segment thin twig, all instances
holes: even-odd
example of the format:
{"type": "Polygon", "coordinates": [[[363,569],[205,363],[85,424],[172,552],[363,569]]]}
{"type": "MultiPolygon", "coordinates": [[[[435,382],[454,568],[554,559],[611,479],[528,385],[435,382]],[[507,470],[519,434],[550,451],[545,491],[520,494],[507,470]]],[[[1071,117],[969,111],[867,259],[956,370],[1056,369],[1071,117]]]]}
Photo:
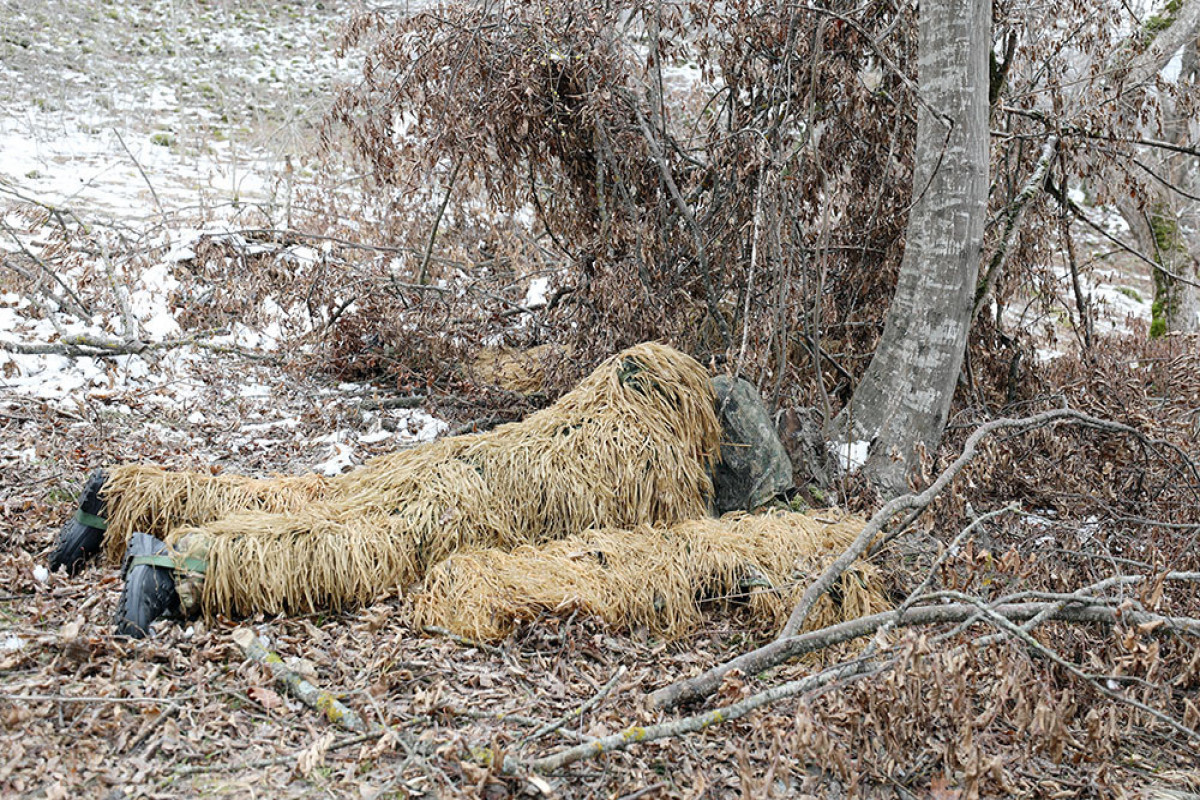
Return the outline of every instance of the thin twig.
{"type": "MultiPolygon", "coordinates": [[[[270,766],[285,764],[294,764],[297,758],[296,752],[288,754],[241,763],[224,762],[190,765],[182,767],[172,772],[172,777],[180,777],[216,771],[255,769],[270,766]]],[[[332,752],[379,738],[387,732],[383,728],[374,731],[354,736],[332,744],[325,751],[332,752]]]]}
{"type": "Polygon", "coordinates": [[[517,745],[518,749],[544,736],[557,730],[577,717],[581,717],[608,695],[617,684],[619,680],[626,672],[626,668],[622,665],[608,682],[584,704],[572,710],[557,720],[542,727],[522,739],[517,745]]]}
{"type": "Polygon", "coordinates": [[[481,642],[476,641],[462,636],[440,626],[425,626],[421,629],[426,633],[433,635],[443,636],[465,647],[478,649],[489,654],[504,656],[505,652],[503,649],[481,642]]]}
{"type": "Polygon", "coordinates": [[[112,130],[121,146],[125,152],[130,158],[146,183],[152,195],[155,204],[160,214],[165,216],[165,212],[159,197],[154,187],[147,174],[138,160],[131,151],[124,140],[120,132],[114,127],[112,130]]]}
{"type": "Polygon", "coordinates": [[[716,291],[713,282],[704,234],[692,208],[684,198],[678,187],[659,142],[647,122],[635,98],[626,96],[626,101],[634,113],[638,124],[650,150],[652,159],[658,167],[663,183],[679,213],[687,223],[692,232],[704,288],[708,312],[717,326],[722,338],[722,343],[727,350],[732,348],[733,342],[732,334],[728,322],[718,308],[716,291]]]}
{"type": "MultiPolygon", "coordinates": [[[[516,713],[502,712],[487,712],[468,709],[450,709],[452,714],[479,720],[490,720],[498,722],[513,722],[530,727],[539,727],[545,724],[544,720],[516,713]]],[[[572,728],[560,727],[555,732],[559,735],[577,741],[593,741],[594,737],[587,736],[572,728]]]]}
{"type": "Polygon", "coordinates": [[[460,158],[454,165],[448,180],[444,196],[436,214],[419,270],[418,284],[423,286],[428,283],[428,267],[441,221],[449,202],[457,175],[464,159],[460,158]]]}

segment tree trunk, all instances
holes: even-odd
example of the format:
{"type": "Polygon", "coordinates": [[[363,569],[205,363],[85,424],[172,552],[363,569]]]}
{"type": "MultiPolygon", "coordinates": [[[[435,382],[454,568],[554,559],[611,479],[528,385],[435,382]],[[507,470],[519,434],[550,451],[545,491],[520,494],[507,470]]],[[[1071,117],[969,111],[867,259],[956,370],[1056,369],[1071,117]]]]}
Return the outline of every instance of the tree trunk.
{"type": "Polygon", "coordinates": [[[1132,232],[1140,250],[1159,265],[1152,274],[1154,290],[1150,336],[1155,337],[1172,332],[1194,332],[1200,329],[1200,263],[1191,253],[1200,251],[1189,245],[1180,225],[1180,213],[1173,209],[1168,191],[1163,187],[1154,190],[1150,204],[1145,209],[1129,198],[1119,199],[1116,205],[1132,232]]]}
{"type": "Polygon", "coordinates": [[[879,346],[850,404],[835,418],[828,436],[848,470],[861,466],[884,494],[904,493],[918,447],[933,450],[940,441],[965,353],[984,229],[989,177],[988,74],[991,10],[987,0],[930,0],[919,5],[919,100],[913,192],[916,198],[910,216],[898,283],[879,346]]]}
{"type": "MultiPolygon", "coordinates": [[[[1200,206],[1192,197],[1200,185],[1200,168],[1195,157],[1178,153],[1153,152],[1144,156],[1168,183],[1184,191],[1177,192],[1157,180],[1142,182],[1138,200],[1128,197],[1118,199],[1117,208],[1130,227],[1141,251],[1160,266],[1153,271],[1154,296],[1150,336],[1160,336],[1170,332],[1194,332],[1200,329],[1200,206]]],[[[1169,24],[1157,34],[1151,45],[1130,67],[1124,82],[1135,90],[1153,80],[1182,47],[1180,70],[1177,80],[1180,84],[1195,84],[1200,78],[1200,0],[1189,0],[1172,12],[1169,24]]],[[[1197,125],[1188,112],[1173,108],[1167,111],[1163,132],[1168,141],[1184,145],[1194,140],[1197,125]]]]}
{"type": "MultiPolygon", "coordinates": [[[[1156,199],[1147,216],[1153,250],[1149,253],[1162,266],[1154,274],[1155,293],[1151,335],[1160,335],[1170,332],[1194,332],[1200,329],[1200,250],[1196,241],[1189,241],[1184,232],[1186,220],[1195,234],[1200,208],[1195,200],[1161,186],[1156,186],[1156,199]]],[[[1197,186],[1197,158],[1173,153],[1170,158],[1161,158],[1162,174],[1166,174],[1172,184],[1193,195],[1197,186]]],[[[1178,80],[1181,84],[1195,84],[1200,78],[1200,43],[1195,38],[1200,21],[1193,24],[1192,40],[1184,46],[1178,80]]],[[[1191,139],[1191,117],[1177,108],[1170,111],[1165,131],[1172,141],[1186,145],[1191,139]]]]}

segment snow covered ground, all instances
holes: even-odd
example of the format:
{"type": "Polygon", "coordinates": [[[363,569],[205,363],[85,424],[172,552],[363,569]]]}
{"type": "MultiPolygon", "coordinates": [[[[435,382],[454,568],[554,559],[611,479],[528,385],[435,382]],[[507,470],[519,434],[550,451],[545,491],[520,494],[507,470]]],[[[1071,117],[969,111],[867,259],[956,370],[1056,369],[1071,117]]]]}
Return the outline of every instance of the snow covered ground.
{"type": "MultiPolygon", "coordinates": [[[[287,373],[269,359],[295,346],[290,335],[307,322],[267,295],[251,317],[216,331],[193,331],[180,322],[190,298],[181,283],[198,242],[228,241],[251,253],[254,245],[237,238],[249,219],[285,220],[292,198],[315,174],[316,129],[338,83],[354,79],[352,60],[335,56],[339,27],[351,12],[349,3],[146,0],[132,3],[9,2],[0,16],[0,295],[0,340],[28,349],[59,347],[80,337],[122,343],[131,337],[152,347],[144,352],[99,358],[0,350],[0,414],[45,407],[86,429],[104,420],[180,452],[180,460],[335,473],[374,453],[434,437],[447,426],[419,410],[362,411],[358,405],[367,387],[327,385],[287,373]],[[201,336],[207,346],[155,346],[201,336]]],[[[0,460],[40,458],[37,441],[4,441],[0,460]]],[[[299,265],[315,260],[315,251],[294,245],[276,247],[280,258],[299,265]]]]}
{"type": "MultiPolygon", "coordinates": [[[[1081,229],[1077,243],[1077,258],[1084,262],[1079,271],[1079,287],[1097,334],[1128,334],[1139,328],[1143,334],[1149,329],[1152,308],[1153,286],[1147,269],[1106,240],[1081,229]]],[[[1004,323],[1013,329],[1043,333],[1044,343],[1037,350],[1038,360],[1047,361],[1063,355],[1078,344],[1078,308],[1070,269],[1060,261],[1047,267],[1041,290],[1005,307],[1004,323]],[[1048,305],[1046,298],[1055,298],[1048,305]]],[[[1106,230],[1108,234],[1128,241],[1131,236],[1127,225],[1115,208],[1089,207],[1089,217],[1106,230]]],[[[1084,194],[1076,191],[1072,199],[1084,205],[1084,194]]]]}

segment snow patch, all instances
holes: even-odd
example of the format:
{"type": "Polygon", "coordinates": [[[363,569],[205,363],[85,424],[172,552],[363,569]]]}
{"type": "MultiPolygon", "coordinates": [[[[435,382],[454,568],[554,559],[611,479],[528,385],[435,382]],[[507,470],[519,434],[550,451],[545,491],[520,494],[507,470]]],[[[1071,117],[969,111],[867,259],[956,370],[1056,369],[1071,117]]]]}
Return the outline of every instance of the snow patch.
{"type": "Polygon", "coordinates": [[[313,471],[329,476],[337,476],[355,467],[352,448],[340,442],[334,442],[332,446],[332,454],[325,460],[313,466],[313,471]]]}
{"type": "Polygon", "coordinates": [[[853,474],[867,462],[870,442],[863,440],[858,440],[853,442],[837,444],[833,449],[838,458],[840,467],[845,474],[853,474]]]}
{"type": "Polygon", "coordinates": [[[547,301],[547,295],[551,281],[550,277],[536,277],[531,280],[527,292],[523,305],[527,308],[538,308],[546,305],[547,301]]]}

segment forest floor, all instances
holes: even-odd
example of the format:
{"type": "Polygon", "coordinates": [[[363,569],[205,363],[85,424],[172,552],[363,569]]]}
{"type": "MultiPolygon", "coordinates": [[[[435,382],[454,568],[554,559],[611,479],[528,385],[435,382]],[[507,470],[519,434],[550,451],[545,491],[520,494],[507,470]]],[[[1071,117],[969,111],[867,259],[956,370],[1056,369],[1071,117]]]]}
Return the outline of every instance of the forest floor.
{"type": "MultiPolygon", "coordinates": [[[[684,642],[664,642],[644,632],[617,635],[586,619],[539,619],[494,649],[406,628],[399,597],[350,613],[161,625],[145,642],[124,641],[110,636],[122,580],[111,566],[92,566],[76,577],[45,573],[46,556],[87,472],[102,465],[144,460],[180,469],[267,474],[337,473],[370,457],[445,434],[488,410],[459,400],[379,410],[377,388],[294,367],[301,354],[287,349],[322,320],[298,312],[297,300],[259,292],[249,313],[192,321],[188,304],[223,303],[240,287],[184,273],[197,248],[215,243],[294,267],[290,283],[323,280],[321,244],[256,239],[246,230],[291,222],[293,200],[318,181],[317,129],[336,82],[354,79],[354,60],[336,55],[337,32],[351,4],[217,0],[0,2],[0,253],[31,276],[0,270],[0,339],[25,343],[117,335],[132,317],[148,341],[202,337],[206,344],[104,358],[0,353],[0,788],[5,797],[390,797],[435,796],[685,797],[844,796],[854,780],[792,753],[820,751],[795,704],[782,703],[727,726],[586,762],[544,779],[508,778],[494,769],[500,751],[531,758],[601,734],[669,718],[644,706],[645,693],[744,651],[768,631],[747,632],[745,618],[721,616],[684,642]],[[343,734],[285,694],[230,639],[235,624],[251,624],[272,649],[382,728],[368,738],[343,734]],[[50,313],[29,298],[34,289],[78,296],[81,314],[50,313]],[[573,714],[620,673],[614,687],[587,714],[573,714]],[[112,259],[98,242],[140,257],[112,259]],[[565,718],[559,730],[530,739],[535,730],[565,718]]],[[[1084,760],[1017,777],[1017,794],[1078,797],[1115,785],[1084,760]]],[[[1121,324],[1149,316],[1145,281],[1126,267],[1095,283],[1121,324]]],[[[1186,764],[1167,765],[1131,745],[1123,775],[1186,786],[1196,778],[1186,764]]],[[[961,796],[915,763],[897,766],[892,782],[868,789],[871,795],[909,797],[907,786],[934,786],[940,797],[961,796]]],[[[746,679],[752,687],[782,682],[812,667],[797,663],[746,679]]],[[[731,684],[726,701],[750,690],[731,684]]]]}

